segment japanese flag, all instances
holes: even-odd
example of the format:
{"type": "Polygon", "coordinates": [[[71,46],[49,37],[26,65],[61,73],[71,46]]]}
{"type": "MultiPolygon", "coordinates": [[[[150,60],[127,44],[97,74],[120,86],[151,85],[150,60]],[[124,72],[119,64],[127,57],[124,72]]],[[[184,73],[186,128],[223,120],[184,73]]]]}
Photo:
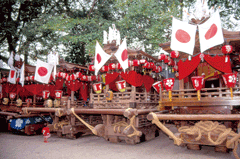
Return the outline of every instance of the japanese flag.
{"type": "Polygon", "coordinates": [[[53,69],[53,65],[46,63],[38,59],[37,60],[37,64],[35,72],[34,80],[35,80],[42,83],[48,84],[49,80],[51,74],[53,69]]]}
{"type": "Polygon", "coordinates": [[[100,69],[108,60],[111,56],[112,55],[109,55],[106,53],[105,52],[99,44],[97,41],[95,49],[95,56],[94,65],[95,71],[95,75],[97,75],[97,74],[100,69]]]}
{"type": "Polygon", "coordinates": [[[16,84],[16,72],[17,72],[14,67],[11,67],[9,74],[8,81],[9,83],[16,84]]]}
{"type": "Polygon", "coordinates": [[[126,39],[125,37],[122,43],[119,47],[116,53],[114,54],[117,59],[122,67],[124,71],[128,68],[128,57],[127,46],[126,39]]]}
{"type": "Polygon", "coordinates": [[[20,81],[19,82],[21,83],[22,87],[24,86],[25,74],[25,65],[23,62],[21,69],[20,73],[21,71],[20,77],[20,81]]]}
{"type": "Polygon", "coordinates": [[[221,25],[221,21],[220,18],[219,13],[217,10],[206,22],[198,26],[199,28],[199,32],[200,48],[202,53],[206,50],[214,46],[222,44],[224,41],[221,25]]]}
{"type": "Polygon", "coordinates": [[[189,24],[186,22],[180,21],[173,17],[172,24],[172,29],[171,42],[170,47],[172,50],[181,51],[188,54],[193,55],[193,54],[195,43],[196,28],[197,26],[189,24]]]}

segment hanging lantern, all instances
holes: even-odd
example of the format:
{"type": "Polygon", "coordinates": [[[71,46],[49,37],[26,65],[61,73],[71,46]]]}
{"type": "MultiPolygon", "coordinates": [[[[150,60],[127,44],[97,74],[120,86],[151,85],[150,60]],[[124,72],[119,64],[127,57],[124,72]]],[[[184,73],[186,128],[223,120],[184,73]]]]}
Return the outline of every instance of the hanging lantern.
{"type": "Polygon", "coordinates": [[[118,70],[122,69],[121,64],[120,66],[120,62],[119,64],[118,62],[116,66],[118,70]]]}
{"type": "Polygon", "coordinates": [[[94,83],[93,85],[93,89],[96,94],[97,92],[97,94],[102,92],[102,83],[94,83]]]}
{"type": "Polygon", "coordinates": [[[161,61],[164,61],[166,56],[164,53],[162,53],[160,54],[158,59],[161,61]]]}
{"type": "Polygon", "coordinates": [[[171,92],[173,88],[175,79],[173,78],[168,78],[163,80],[164,86],[167,91],[169,91],[169,100],[172,101],[172,92],[171,92]]]}
{"type": "Polygon", "coordinates": [[[163,91],[163,85],[162,81],[158,81],[154,83],[153,82],[153,86],[152,84],[153,88],[157,91],[158,94],[160,90],[160,86],[162,91],[163,91]]]}
{"type": "Polygon", "coordinates": [[[30,81],[30,77],[28,76],[26,77],[25,78],[26,81],[30,81]]]}
{"type": "Polygon", "coordinates": [[[175,64],[173,68],[174,72],[177,72],[178,70],[178,66],[176,65],[175,64]]]}
{"type": "Polygon", "coordinates": [[[151,64],[148,62],[146,62],[143,66],[143,68],[150,69],[151,68],[151,64]]]}
{"type": "Polygon", "coordinates": [[[89,71],[93,71],[91,72],[95,71],[94,65],[89,65],[88,67],[89,71]]]}
{"type": "Polygon", "coordinates": [[[92,81],[96,80],[96,76],[92,75],[93,76],[87,76],[88,80],[88,81],[92,81]]]}
{"type": "Polygon", "coordinates": [[[166,55],[164,60],[164,64],[165,62],[166,64],[170,61],[170,57],[166,55]]]}
{"type": "Polygon", "coordinates": [[[109,66],[106,65],[104,66],[100,69],[101,72],[105,72],[109,71],[109,66]]]}
{"type": "Polygon", "coordinates": [[[198,100],[200,100],[200,90],[202,89],[204,82],[204,77],[202,76],[194,76],[192,77],[191,77],[193,85],[193,87],[196,89],[194,90],[198,90],[197,91],[198,100]]]}
{"type": "Polygon", "coordinates": [[[233,92],[232,88],[235,86],[236,82],[236,74],[232,73],[228,73],[230,74],[226,74],[222,75],[224,82],[227,86],[229,88],[230,88],[231,95],[231,99],[233,99],[233,92]]]}
{"type": "Polygon", "coordinates": [[[101,81],[101,76],[99,75],[96,76],[96,81],[99,82],[101,81]]]}
{"type": "Polygon", "coordinates": [[[7,78],[5,77],[3,77],[2,80],[2,82],[7,82],[7,78]]]}
{"type": "Polygon", "coordinates": [[[146,59],[142,59],[138,62],[140,62],[140,64],[145,64],[147,62],[146,59]]]}
{"type": "Polygon", "coordinates": [[[178,51],[171,51],[170,56],[171,54],[171,58],[178,58],[180,54],[179,53],[178,51]]]}
{"type": "Polygon", "coordinates": [[[58,72],[57,75],[58,78],[62,78],[62,72],[58,72]]]}
{"type": "Polygon", "coordinates": [[[81,81],[87,81],[88,80],[86,75],[84,75],[81,77],[81,81]]]}
{"type": "Polygon", "coordinates": [[[150,62],[150,67],[152,70],[155,66],[154,62],[150,62]]]}
{"type": "Polygon", "coordinates": [[[124,80],[120,81],[117,81],[116,84],[117,89],[121,92],[125,92],[126,88],[126,81],[124,80]]]}
{"type": "Polygon", "coordinates": [[[133,66],[137,66],[136,67],[140,65],[140,61],[136,59],[131,62],[133,62],[133,66]]]}
{"type": "Polygon", "coordinates": [[[30,81],[34,81],[34,76],[32,76],[34,75],[30,76],[30,81]]]}
{"type": "Polygon", "coordinates": [[[133,64],[134,63],[130,60],[128,60],[128,67],[131,67],[133,64]]]}
{"type": "Polygon", "coordinates": [[[61,99],[63,91],[61,90],[55,90],[55,98],[57,99],[61,99]]]}
{"type": "Polygon", "coordinates": [[[16,95],[16,93],[14,92],[10,92],[9,97],[11,100],[11,101],[15,99],[16,95]]]}
{"type": "Polygon", "coordinates": [[[169,66],[174,66],[175,63],[173,59],[170,59],[168,63],[169,66]]]}
{"type": "Polygon", "coordinates": [[[66,73],[62,73],[62,78],[66,79],[68,74],[66,73]]]}
{"type": "Polygon", "coordinates": [[[50,92],[49,90],[44,90],[43,93],[43,99],[45,100],[49,98],[50,92]]]}
{"type": "Polygon", "coordinates": [[[222,48],[222,53],[227,54],[228,54],[232,53],[233,49],[234,48],[230,45],[224,45],[222,48]]]}
{"type": "Polygon", "coordinates": [[[80,78],[79,79],[82,77],[82,73],[81,72],[77,72],[76,74],[76,78],[80,78]]]}
{"type": "Polygon", "coordinates": [[[115,70],[116,68],[116,64],[112,63],[110,63],[109,66],[109,70],[115,70]]]}

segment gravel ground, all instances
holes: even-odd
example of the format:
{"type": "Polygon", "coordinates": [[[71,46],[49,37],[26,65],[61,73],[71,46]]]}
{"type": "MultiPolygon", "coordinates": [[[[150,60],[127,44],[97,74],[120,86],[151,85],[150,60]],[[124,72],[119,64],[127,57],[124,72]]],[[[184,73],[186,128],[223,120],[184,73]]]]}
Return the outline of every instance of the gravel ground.
{"type": "Polygon", "coordinates": [[[214,151],[214,147],[207,146],[203,146],[201,150],[189,150],[185,147],[180,147],[173,144],[173,140],[170,140],[166,135],[161,132],[159,137],[149,141],[143,142],[139,144],[135,145],[128,145],[123,142],[117,144],[106,141],[103,138],[91,135],[83,136],[75,140],[56,137],[58,136],[54,134],[49,139],[49,143],[44,143],[42,135],[29,136],[14,134],[6,132],[0,132],[0,159],[39,159],[37,158],[46,159],[104,159],[162,159],[229,159],[234,159],[232,152],[228,153],[222,153],[214,151]]]}

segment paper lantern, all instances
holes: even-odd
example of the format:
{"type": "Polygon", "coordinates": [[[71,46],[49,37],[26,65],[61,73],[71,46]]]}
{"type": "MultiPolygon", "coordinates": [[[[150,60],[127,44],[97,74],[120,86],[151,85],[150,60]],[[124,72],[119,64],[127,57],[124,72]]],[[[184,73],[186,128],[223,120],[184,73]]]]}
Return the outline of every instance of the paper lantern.
{"type": "Polygon", "coordinates": [[[155,66],[154,62],[150,62],[150,67],[152,70],[155,66]]]}
{"type": "Polygon", "coordinates": [[[133,62],[133,66],[139,66],[140,65],[140,61],[136,59],[131,62],[133,62]]]}
{"type": "Polygon", "coordinates": [[[172,101],[172,92],[171,92],[173,88],[175,79],[173,78],[166,78],[168,79],[164,79],[163,81],[165,89],[169,92],[169,100],[172,101]]]}
{"type": "Polygon", "coordinates": [[[162,53],[160,54],[158,59],[161,61],[164,61],[166,56],[166,55],[162,53]]]}
{"type": "Polygon", "coordinates": [[[30,80],[33,81],[34,81],[34,76],[30,76],[30,80]]]}
{"type": "Polygon", "coordinates": [[[2,80],[2,82],[7,82],[7,78],[3,77],[2,80]]]}
{"type": "Polygon", "coordinates": [[[176,73],[178,70],[178,66],[176,65],[174,65],[173,69],[176,73]]]}
{"type": "Polygon", "coordinates": [[[43,93],[43,99],[45,100],[49,98],[50,92],[49,90],[44,90],[43,93]]]}
{"type": "Polygon", "coordinates": [[[175,63],[173,59],[170,59],[168,63],[169,66],[174,66],[175,63]]]}
{"type": "Polygon", "coordinates": [[[57,99],[61,99],[63,91],[61,90],[55,90],[55,98],[57,99]]]}
{"type": "Polygon", "coordinates": [[[88,79],[86,75],[84,75],[81,77],[81,81],[88,81],[88,79]]]}
{"type": "Polygon", "coordinates": [[[140,64],[145,64],[147,62],[146,59],[142,59],[138,62],[140,62],[140,64]]]}
{"type": "Polygon", "coordinates": [[[93,85],[93,89],[96,94],[97,92],[97,94],[102,92],[102,83],[94,83],[93,85]]]}
{"type": "Polygon", "coordinates": [[[160,86],[162,91],[163,91],[163,85],[162,81],[158,81],[154,83],[153,82],[153,86],[152,84],[153,88],[157,91],[158,94],[160,90],[160,86]]]}
{"type": "Polygon", "coordinates": [[[120,81],[117,81],[116,84],[117,89],[121,92],[125,92],[126,88],[126,81],[124,80],[120,81]]]}
{"type": "Polygon", "coordinates": [[[109,66],[109,70],[115,70],[116,68],[116,64],[112,63],[110,63],[109,66]]]}
{"type": "Polygon", "coordinates": [[[179,56],[179,52],[177,51],[171,51],[170,56],[171,54],[171,58],[178,58],[179,56]]]}
{"type": "Polygon", "coordinates": [[[198,100],[200,100],[200,90],[202,89],[204,82],[204,77],[202,76],[195,76],[191,77],[191,78],[193,85],[193,86],[197,91],[198,100]]]}
{"type": "Polygon", "coordinates": [[[143,66],[143,68],[150,69],[151,67],[150,63],[148,62],[146,62],[143,66]]]}
{"type": "Polygon", "coordinates": [[[9,97],[11,100],[14,100],[16,96],[16,93],[14,92],[10,92],[9,97]]]}
{"type": "Polygon", "coordinates": [[[230,88],[231,95],[231,99],[233,99],[233,95],[232,91],[233,93],[232,88],[235,86],[236,82],[236,74],[234,73],[228,73],[230,74],[226,74],[222,75],[224,82],[228,88],[230,88]]]}
{"type": "Polygon", "coordinates": [[[165,62],[166,64],[170,61],[170,57],[166,55],[164,60],[164,64],[165,62]]]}
{"type": "Polygon", "coordinates": [[[105,72],[109,71],[109,66],[106,65],[104,66],[100,69],[101,72],[105,72]]]}
{"type": "Polygon", "coordinates": [[[222,48],[222,53],[227,54],[228,54],[232,53],[233,49],[234,48],[230,45],[224,45],[222,48]]]}
{"type": "Polygon", "coordinates": [[[57,75],[58,78],[62,78],[62,74],[64,74],[62,72],[58,72],[57,75]]]}
{"type": "Polygon", "coordinates": [[[92,75],[93,76],[87,76],[88,81],[92,81],[96,80],[96,76],[92,75]]]}
{"type": "Polygon", "coordinates": [[[121,67],[120,63],[117,63],[117,66],[116,66],[118,70],[123,68],[121,67]]]}
{"type": "Polygon", "coordinates": [[[96,81],[99,82],[101,81],[101,76],[99,75],[96,76],[96,81]]]}
{"type": "Polygon", "coordinates": [[[66,79],[68,74],[66,73],[62,73],[62,78],[66,79]]]}
{"type": "Polygon", "coordinates": [[[89,65],[88,67],[89,71],[93,71],[91,72],[95,71],[94,65],[89,65]]]}
{"type": "Polygon", "coordinates": [[[77,72],[76,75],[76,77],[80,79],[82,77],[82,73],[81,72],[77,72]]]}
{"type": "Polygon", "coordinates": [[[26,81],[30,81],[30,77],[28,76],[26,77],[25,78],[26,81]]]}
{"type": "Polygon", "coordinates": [[[128,60],[128,65],[130,68],[133,64],[134,63],[130,60],[128,60]]]}

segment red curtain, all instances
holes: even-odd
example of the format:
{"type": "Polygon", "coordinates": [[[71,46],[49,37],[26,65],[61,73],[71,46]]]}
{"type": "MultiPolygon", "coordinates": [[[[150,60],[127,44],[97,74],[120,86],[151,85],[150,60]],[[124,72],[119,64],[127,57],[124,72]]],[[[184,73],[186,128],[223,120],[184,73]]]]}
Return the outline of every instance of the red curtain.
{"type": "Polygon", "coordinates": [[[138,87],[142,86],[143,82],[142,77],[142,75],[137,73],[138,72],[132,71],[128,71],[130,72],[123,73],[123,72],[120,74],[123,79],[128,83],[136,87],[138,87]]]}
{"type": "Polygon", "coordinates": [[[230,60],[229,57],[227,57],[228,59],[227,63],[226,61],[225,63],[225,56],[220,56],[216,55],[215,57],[211,57],[210,55],[204,55],[204,57],[205,61],[209,64],[214,68],[222,72],[227,73],[232,73],[230,60]]]}
{"type": "Polygon", "coordinates": [[[81,82],[79,80],[75,80],[75,81],[66,82],[66,84],[67,88],[71,90],[71,91],[75,91],[79,90],[79,89],[81,86],[81,82]]]}
{"type": "Polygon", "coordinates": [[[117,87],[116,86],[116,82],[122,79],[118,76],[115,80],[110,83],[109,84],[109,89],[113,90],[114,91],[118,91],[117,87]]]}
{"type": "Polygon", "coordinates": [[[79,95],[79,99],[81,99],[81,98],[85,101],[87,101],[88,97],[88,92],[89,94],[88,90],[88,86],[89,88],[88,83],[80,82],[80,88],[79,95]]]}
{"type": "Polygon", "coordinates": [[[154,79],[151,77],[147,75],[143,75],[142,78],[144,86],[145,87],[147,92],[149,92],[151,89],[153,82],[154,84],[154,79]]]}
{"type": "Polygon", "coordinates": [[[116,80],[116,79],[119,75],[119,73],[115,72],[111,73],[106,73],[105,80],[105,85],[107,85],[111,83],[116,80]]]}
{"type": "Polygon", "coordinates": [[[197,67],[199,65],[200,61],[201,60],[199,56],[200,54],[192,58],[192,60],[190,61],[187,59],[184,63],[181,59],[178,63],[179,73],[179,80],[180,80],[186,77],[192,73],[197,67]]]}

